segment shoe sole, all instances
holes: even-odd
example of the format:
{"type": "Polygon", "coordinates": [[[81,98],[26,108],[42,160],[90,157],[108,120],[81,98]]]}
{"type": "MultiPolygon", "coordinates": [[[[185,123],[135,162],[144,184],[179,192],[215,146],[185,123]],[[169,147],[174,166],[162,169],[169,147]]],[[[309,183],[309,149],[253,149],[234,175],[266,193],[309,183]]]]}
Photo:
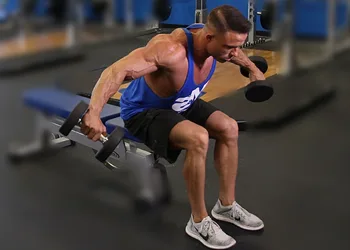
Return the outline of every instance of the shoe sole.
{"type": "Polygon", "coordinates": [[[230,245],[226,246],[215,246],[211,245],[208,243],[202,238],[191,231],[188,227],[187,225],[185,229],[185,230],[188,235],[193,238],[198,240],[204,245],[209,248],[214,249],[226,249],[230,248],[236,244],[236,243],[235,239],[230,245]]]}
{"type": "Polygon", "coordinates": [[[244,226],[240,224],[235,221],[228,218],[219,214],[218,214],[212,210],[211,213],[214,218],[218,220],[226,222],[231,223],[243,229],[251,231],[257,231],[262,229],[263,227],[264,229],[264,224],[258,227],[254,227],[244,226]]]}

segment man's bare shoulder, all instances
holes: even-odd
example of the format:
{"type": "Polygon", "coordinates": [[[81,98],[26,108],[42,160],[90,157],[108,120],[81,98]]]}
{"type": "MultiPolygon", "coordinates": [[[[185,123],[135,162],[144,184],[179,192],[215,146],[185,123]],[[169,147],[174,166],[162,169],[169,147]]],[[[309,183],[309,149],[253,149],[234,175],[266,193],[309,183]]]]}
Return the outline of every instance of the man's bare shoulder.
{"type": "Polygon", "coordinates": [[[179,28],[168,34],[159,34],[155,36],[150,40],[148,44],[157,44],[166,45],[170,46],[175,47],[178,49],[181,47],[185,48],[184,47],[185,44],[186,46],[186,36],[183,30],[179,28]]]}
{"type": "Polygon", "coordinates": [[[170,63],[175,63],[185,59],[187,54],[186,51],[186,42],[184,42],[183,36],[180,32],[184,32],[180,29],[175,29],[172,33],[168,34],[160,34],[152,38],[147,45],[150,50],[154,51],[157,56],[157,60],[160,64],[165,66],[170,63]]]}

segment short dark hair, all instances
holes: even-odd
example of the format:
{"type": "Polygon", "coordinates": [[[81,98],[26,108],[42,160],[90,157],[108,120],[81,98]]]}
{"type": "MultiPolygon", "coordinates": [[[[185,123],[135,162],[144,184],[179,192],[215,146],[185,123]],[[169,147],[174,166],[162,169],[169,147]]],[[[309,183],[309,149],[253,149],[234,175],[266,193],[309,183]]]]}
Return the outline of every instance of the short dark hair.
{"type": "Polygon", "coordinates": [[[234,31],[243,34],[249,33],[252,27],[251,22],[236,8],[232,6],[228,5],[222,5],[213,9],[209,14],[207,20],[207,25],[211,28],[215,29],[216,31],[221,33],[225,33],[229,31],[234,31]]]}

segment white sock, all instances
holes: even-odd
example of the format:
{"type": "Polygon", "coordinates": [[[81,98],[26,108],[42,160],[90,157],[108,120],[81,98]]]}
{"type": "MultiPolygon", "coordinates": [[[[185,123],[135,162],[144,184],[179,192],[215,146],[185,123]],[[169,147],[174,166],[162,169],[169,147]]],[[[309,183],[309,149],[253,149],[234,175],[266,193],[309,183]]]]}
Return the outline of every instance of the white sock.
{"type": "Polygon", "coordinates": [[[225,206],[223,206],[221,201],[219,198],[219,202],[220,208],[230,208],[234,206],[232,205],[236,203],[235,202],[231,205],[225,206]]]}
{"type": "Polygon", "coordinates": [[[196,227],[199,227],[203,221],[203,220],[207,219],[209,216],[206,217],[202,219],[202,221],[198,222],[198,223],[194,221],[193,215],[191,215],[193,223],[196,227]]]}

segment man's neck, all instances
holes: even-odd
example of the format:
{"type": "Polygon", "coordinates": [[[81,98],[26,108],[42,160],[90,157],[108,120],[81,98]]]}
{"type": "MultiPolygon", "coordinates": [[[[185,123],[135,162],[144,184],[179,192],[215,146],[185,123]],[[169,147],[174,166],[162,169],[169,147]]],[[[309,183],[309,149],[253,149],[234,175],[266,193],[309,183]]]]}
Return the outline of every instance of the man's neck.
{"type": "Polygon", "coordinates": [[[200,30],[200,31],[193,33],[193,38],[194,58],[195,61],[199,66],[204,64],[205,62],[210,56],[207,51],[206,48],[206,42],[204,30],[200,30]]]}

